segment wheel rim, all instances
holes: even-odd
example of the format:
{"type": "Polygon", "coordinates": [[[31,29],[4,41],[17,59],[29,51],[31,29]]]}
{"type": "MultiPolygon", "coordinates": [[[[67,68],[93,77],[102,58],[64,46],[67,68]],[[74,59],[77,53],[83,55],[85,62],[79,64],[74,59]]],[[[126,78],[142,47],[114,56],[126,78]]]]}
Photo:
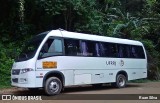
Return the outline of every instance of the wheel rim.
{"type": "Polygon", "coordinates": [[[57,82],[54,81],[50,82],[49,87],[49,88],[52,93],[56,93],[59,89],[59,84],[57,82]]]}
{"type": "Polygon", "coordinates": [[[120,87],[123,87],[125,84],[125,79],[123,77],[119,77],[118,83],[120,87]]]}

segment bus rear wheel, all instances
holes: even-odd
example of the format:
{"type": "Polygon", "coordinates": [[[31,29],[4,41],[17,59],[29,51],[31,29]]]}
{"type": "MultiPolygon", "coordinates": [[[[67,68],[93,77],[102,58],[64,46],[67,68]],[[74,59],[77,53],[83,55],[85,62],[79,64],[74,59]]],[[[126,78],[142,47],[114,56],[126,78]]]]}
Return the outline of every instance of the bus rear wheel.
{"type": "Polygon", "coordinates": [[[45,85],[44,90],[45,88],[45,93],[48,95],[53,96],[51,95],[56,95],[60,93],[62,89],[62,83],[59,78],[55,77],[51,77],[47,79],[45,85]]]}
{"type": "Polygon", "coordinates": [[[118,74],[116,78],[116,82],[111,84],[113,85],[112,86],[119,88],[124,88],[126,85],[127,81],[126,77],[122,74],[118,74]]]}

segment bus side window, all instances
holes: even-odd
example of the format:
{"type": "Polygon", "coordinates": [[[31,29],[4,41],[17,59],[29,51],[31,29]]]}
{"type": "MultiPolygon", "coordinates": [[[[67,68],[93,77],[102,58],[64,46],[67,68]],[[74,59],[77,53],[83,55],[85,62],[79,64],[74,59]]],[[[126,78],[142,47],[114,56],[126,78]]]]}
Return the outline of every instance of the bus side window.
{"type": "Polygon", "coordinates": [[[95,43],[95,56],[99,57],[100,55],[101,57],[100,52],[100,47],[99,43],[95,43]]]}
{"type": "Polygon", "coordinates": [[[99,43],[93,41],[89,41],[87,42],[88,46],[88,51],[89,55],[87,56],[91,56],[98,57],[100,56],[100,52],[99,43]]]}
{"type": "Polygon", "coordinates": [[[93,46],[91,42],[89,41],[82,40],[81,43],[81,47],[82,55],[85,56],[93,56],[93,49],[92,51],[93,46]]]}
{"type": "Polygon", "coordinates": [[[123,49],[122,45],[119,44],[118,47],[118,56],[119,58],[123,58],[124,56],[124,47],[123,49]]]}
{"type": "Polygon", "coordinates": [[[131,46],[127,45],[126,44],[125,51],[126,56],[124,57],[129,58],[130,58],[131,54],[130,56],[130,47],[131,46]]]}
{"type": "Polygon", "coordinates": [[[110,52],[109,57],[117,57],[117,51],[116,44],[110,43],[109,44],[109,50],[110,52]]]}
{"type": "Polygon", "coordinates": [[[144,51],[142,47],[143,46],[131,46],[131,54],[133,58],[136,58],[145,59],[144,51]]]}
{"type": "Polygon", "coordinates": [[[121,58],[129,58],[130,56],[130,54],[129,45],[121,44],[119,44],[117,45],[118,49],[118,57],[121,58]]]}
{"type": "Polygon", "coordinates": [[[64,40],[65,48],[65,54],[69,56],[76,56],[80,54],[80,51],[79,40],[67,39],[64,40]]]}
{"type": "Polygon", "coordinates": [[[53,39],[49,38],[45,43],[42,48],[40,52],[40,55],[39,56],[43,58],[43,57],[47,57],[57,55],[62,55],[62,51],[63,53],[62,48],[62,41],[59,39],[53,39]]]}
{"type": "Polygon", "coordinates": [[[102,43],[100,44],[101,52],[101,56],[104,57],[108,57],[109,55],[109,47],[108,43],[102,43]]]}
{"type": "Polygon", "coordinates": [[[82,40],[81,43],[81,50],[82,48],[81,52],[82,50],[82,55],[85,56],[92,56],[96,57],[100,56],[100,48],[98,43],[93,41],[86,41],[82,40]]]}
{"type": "Polygon", "coordinates": [[[144,51],[142,46],[137,46],[138,57],[142,59],[145,59],[145,56],[144,51]]]}
{"type": "Polygon", "coordinates": [[[136,51],[136,46],[131,46],[131,57],[134,58],[138,58],[137,49],[136,51]]]}
{"type": "Polygon", "coordinates": [[[81,48],[82,54],[83,56],[87,56],[88,54],[88,46],[86,42],[87,41],[81,41],[81,48]]]}

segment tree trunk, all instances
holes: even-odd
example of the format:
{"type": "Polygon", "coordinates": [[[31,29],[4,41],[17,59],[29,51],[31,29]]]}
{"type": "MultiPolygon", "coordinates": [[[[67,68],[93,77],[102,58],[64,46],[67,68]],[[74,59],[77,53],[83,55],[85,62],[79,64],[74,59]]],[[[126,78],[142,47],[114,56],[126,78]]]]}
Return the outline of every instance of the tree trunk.
{"type": "Polygon", "coordinates": [[[20,0],[18,1],[19,5],[19,11],[18,9],[19,15],[19,19],[22,24],[24,23],[24,9],[25,11],[24,6],[25,1],[24,0],[20,0]]]}

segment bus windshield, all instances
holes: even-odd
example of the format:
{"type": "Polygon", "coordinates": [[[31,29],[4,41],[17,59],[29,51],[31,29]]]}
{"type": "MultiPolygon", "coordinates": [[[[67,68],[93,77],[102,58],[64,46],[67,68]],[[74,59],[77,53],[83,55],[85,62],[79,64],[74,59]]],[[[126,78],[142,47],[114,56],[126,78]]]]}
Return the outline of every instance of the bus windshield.
{"type": "Polygon", "coordinates": [[[22,50],[22,51],[18,57],[16,58],[16,62],[23,61],[33,58],[40,44],[46,35],[47,34],[42,34],[38,35],[33,38],[28,42],[27,42],[25,46],[22,50]]]}

